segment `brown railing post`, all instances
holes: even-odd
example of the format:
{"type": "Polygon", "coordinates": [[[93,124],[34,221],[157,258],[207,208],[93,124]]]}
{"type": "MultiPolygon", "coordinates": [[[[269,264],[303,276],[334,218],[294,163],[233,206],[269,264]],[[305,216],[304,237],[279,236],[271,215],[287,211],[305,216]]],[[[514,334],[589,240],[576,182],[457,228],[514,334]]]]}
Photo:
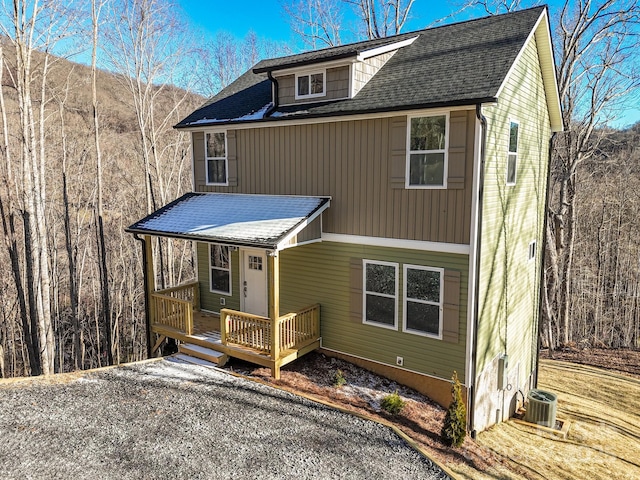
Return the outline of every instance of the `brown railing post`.
{"type": "Polygon", "coordinates": [[[313,334],[316,338],[320,336],[320,304],[318,304],[314,306],[313,311],[313,334]]]}
{"type": "Polygon", "coordinates": [[[199,282],[196,281],[194,285],[193,286],[193,305],[195,310],[198,311],[200,310],[200,293],[199,289],[200,287],[199,282]]]}
{"type": "Polygon", "coordinates": [[[221,317],[220,318],[220,328],[221,344],[223,345],[227,345],[227,339],[226,341],[228,325],[227,321],[228,311],[227,309],[221,309],[220,312],[221,317]]]}
{"type": "Polygon", "coordinates": [[[188,335],[192,335],[193,333],[193,309],[191,308],[185,308],[185,334],[188,335]]]}
{"type": "Polygon", "coordinates": [[[280,353],[280,329],[281,323],[280,318],[276,319],[271,319],[271,356],[274,361],[278,360],[280,353]]]}

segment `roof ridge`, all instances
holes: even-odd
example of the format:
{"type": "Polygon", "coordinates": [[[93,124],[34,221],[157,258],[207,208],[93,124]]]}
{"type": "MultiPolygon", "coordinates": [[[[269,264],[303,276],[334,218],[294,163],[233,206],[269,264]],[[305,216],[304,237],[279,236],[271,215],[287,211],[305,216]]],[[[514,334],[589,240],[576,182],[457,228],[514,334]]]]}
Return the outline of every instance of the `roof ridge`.
{"type": "Polygon", "coordinates": [[[359,53],[363,50],[356,49],[356,47],[371,44],[389,44],[406,37],[430,31],[451,27],[508,16],[513,16],[534,10],[548,10],[547,4],[544,4],[515,11],[469,19],[451,23],[433,26],[401,33],[385,37],[364,40],[316,49],[312,49],[301,52],[280,57],[272,57],[261,60],[250,69],[255,73],[262,73],[271,70],[281,69],[295,62],[295,57],[301,57],[308,56],[312,54],[326,54],[333,50],[346,50],[350,53],[359,53]],[[261,67],[260,65],[264,63],[268,64],[277,60],[278,64],[271,67],[261,67]],[[286,59],[291,59],[291,62],[281,63],[286,59]]]}

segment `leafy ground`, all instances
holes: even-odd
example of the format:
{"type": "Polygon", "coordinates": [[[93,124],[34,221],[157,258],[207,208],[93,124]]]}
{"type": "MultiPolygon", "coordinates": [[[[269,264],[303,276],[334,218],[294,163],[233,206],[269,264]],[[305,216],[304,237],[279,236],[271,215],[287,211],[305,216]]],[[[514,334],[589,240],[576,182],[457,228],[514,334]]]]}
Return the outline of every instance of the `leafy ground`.
{"type": "MultiPolygon", "coordinates": [[[[558,419],[571,421],[571,426],[566,440],[511,422],[502,423],[479,435],[477,442],[468,438],[460,449],[451,449],[441,444],[439,436],[445,410],[416,392],[346,362],[314,353],[304,357],[283,369],[279,382],[271,379],[269,370],[234,361],[229,368],[245,375],[257,377],[266,382],[330,402],[344,408],[395,424],[418,443],[430,456],[453,472],[458,478],[479,479],[542,479],[631,479],[640,478],[640,358],[640,352],[591,350],[579,352],[562,352],[562,356],[576,355],[572,360],[604,366],[610,364],[617,373],[600,368],[554,360],[541,360],[539,387],[559,394],[558,419]],[[381,398],[397,390],[408,404],[398,416],[391,416],[380,409],[381,398]],[[334,383],[336,370],[343,371],[346,384],[338,388],[334,383]]],[[[562,357],[557,351],[554,358],[562,357]]]]}

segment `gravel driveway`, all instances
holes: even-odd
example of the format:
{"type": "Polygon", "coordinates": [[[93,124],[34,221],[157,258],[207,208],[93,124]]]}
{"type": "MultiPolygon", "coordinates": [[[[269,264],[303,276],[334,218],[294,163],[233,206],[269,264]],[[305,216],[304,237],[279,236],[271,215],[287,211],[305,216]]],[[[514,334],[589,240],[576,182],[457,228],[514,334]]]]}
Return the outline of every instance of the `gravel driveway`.
{"type": "Polygon", "coordinates": [[[414,450],[388,428],[323,406],[294,395],[240,378],[216,369],[169,360],[152,362],[91,373],[65,383],[44,382],[0,384],[0,478],[74,478],[147,479],[200,478],[207,479],[268,478],[431,479],[449,478],[442,470],[414,450]]]}

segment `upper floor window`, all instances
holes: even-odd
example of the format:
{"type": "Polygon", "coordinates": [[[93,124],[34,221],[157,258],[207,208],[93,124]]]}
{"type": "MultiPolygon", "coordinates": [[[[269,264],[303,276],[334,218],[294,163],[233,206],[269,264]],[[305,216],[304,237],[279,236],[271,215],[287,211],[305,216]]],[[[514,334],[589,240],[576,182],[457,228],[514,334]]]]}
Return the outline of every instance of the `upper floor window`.
{"type": "Polygon", "coordinates": [[[398,265],[394,263],[377,261],[364,260],[364,323],[393,329],[397,328],[398,265]]]}
{"type": "Polygon", "coordinates": [[[295,79],[296,85],[295,94],[295,98],[298,99],[310,98],[324,96],[326,89],[326,75],[324,70],[316,72],[301,74],[296,74],[295,79]]]}
{"type": "Polygon", "coordinates": [[[507,162],[507,174],[506,181],[507,185],[515,185],[516,183],[517,160],[518,142],[518,134],[519,124],[514,121],[510,122],[508,155],[507,162]]]}
{"type": "Polygon", "coordinates": [[[207,184],[223,185],[227,185],[227,155],[226,132],[206,132],[205,137],[206,177],[207,184]]]}
{"type": "Polygon", "coordinates": [[[421,188],[441,188],[446,187],[447,153],[448,143],[448,114],[428,116],[409,117],[408,134],[407,183],[406,187],[421,188]]]}
{"type": "Polygon", "coordinates": [[[409,265],[404,265],[404,315],[403,330],[412,333],[439,338],[442,336],[443,312],[443,285],[444,269],[428,267],[409,265]]]}

